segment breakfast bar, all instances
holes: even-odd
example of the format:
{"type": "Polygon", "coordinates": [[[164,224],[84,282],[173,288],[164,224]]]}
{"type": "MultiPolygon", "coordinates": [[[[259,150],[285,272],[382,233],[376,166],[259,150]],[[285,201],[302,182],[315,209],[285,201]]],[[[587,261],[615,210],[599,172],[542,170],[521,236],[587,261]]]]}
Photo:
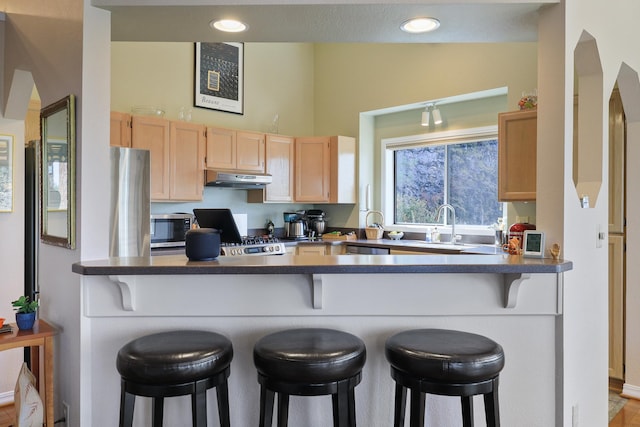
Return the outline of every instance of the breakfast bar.
{"type": "MultiPolygon", "coordinates": [[[[221,333],[231,340],[234,350],[229,387],[231,426],[257,426],[259,407],[259,388],[252,358],[252,347],[262,335],[293,327],[324,327],[342,330],[360,337],[367,346],[367,360],[362,372],[362,381],[355,389],[358,425],[375,427],[392,425],[394,387],[384,355],[385,339],[398,331],[414,328],[453,329],[485,335],[504,346],[506,364],[500,378],[500,405],[503,425],[554,425],[558,409],[556,399],[556,343],[560,342],[557,324],[563,313],[563,276],[573,268],[570,261],[501,255],[387,255],[283,256],[230,258],[221,257],[212,261],[190,261],[183,255],[134,258],[116,258],[75,263],[71,269],[82,276],[83,344],[93,348],[82,356],[90,373],[88,380],[93,391],[91,417],[94,423],[116,424],[119,404],[119,377],[115,365],[116,352],[126,342],[146,334],[171,330],[200,329],[221,333]]],[[[331,398],[297,399],[291,400],[290,425],[322,426],[331,425],[331,398]]],[[[460,425],[459,399],[430,395],[427,401],[427,424],[445,427],[460,425]]],[[[190,411],[189,398],[178,397],[165,400],[165,423],[179,426],[190,411]]],[[[151,404],[142,399],[136,406],[135,421],[148,424],[151,416],[151,404]]],[[[209,419],[215,419],[215,399],[210,397],[209,419]]]]}

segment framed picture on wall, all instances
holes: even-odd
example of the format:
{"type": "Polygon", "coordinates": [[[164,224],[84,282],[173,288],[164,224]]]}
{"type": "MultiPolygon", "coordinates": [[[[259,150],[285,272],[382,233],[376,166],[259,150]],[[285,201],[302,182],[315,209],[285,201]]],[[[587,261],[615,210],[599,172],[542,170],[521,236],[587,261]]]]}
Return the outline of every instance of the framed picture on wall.
{"type": "Polygon", "coordinates": [[[195,46],[195,99],[194,106],[199,107],[239,114],[243,114],[243,99],[244,93],[243,86],[244,72],[243,43],[211,43],[197,42],[195,46]]]}
{"type": "Polygon", "coordinates": [[[0,212],[12,212],[13,208],[13,136],[7,135],[0,135],[0,212]]]}

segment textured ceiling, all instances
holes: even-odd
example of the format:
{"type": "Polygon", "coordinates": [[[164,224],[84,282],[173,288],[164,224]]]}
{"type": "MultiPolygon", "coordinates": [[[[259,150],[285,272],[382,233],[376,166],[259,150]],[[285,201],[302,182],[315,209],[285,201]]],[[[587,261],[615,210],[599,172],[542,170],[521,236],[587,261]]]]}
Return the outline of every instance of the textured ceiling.
{"type": "Polygon", "coordinates": [[[94,0],[94,5],[110,10],[112,14],[112,41],[140,41],[213,42],[228,41],[251,42],[341,42],[414,43],[477,42],[524,42],[537,40],[537,14],[540,7],[559,2],[555,0],[529,2],[504,0],[499,3],[475,0],[458,1],[454,4],[441,0],[437,2],[425,0],[420,3],[407,3],[365,4],[358,2],[321,4],[316,0],[299,1],[291,0],[299,4],[267,4],[254,0],[255,5],[246,5],[247,0],[236,1],[234,5],[226,5],[216,1],[199,1],[181,2],[181,6],[171,6],[176,0],[152,1],[144,0],[119,1],[115,0],[94,0]],[[407,19],[419,16],[433,16],[441,21],[441,27],[435,32],[419,35],[407,34],[399,30],[400,24],[407,19]],[[210,29],[208,24],[212,19],[234,18],[248,23],[250,29],[246,33],[226,35],[210,29]]]}

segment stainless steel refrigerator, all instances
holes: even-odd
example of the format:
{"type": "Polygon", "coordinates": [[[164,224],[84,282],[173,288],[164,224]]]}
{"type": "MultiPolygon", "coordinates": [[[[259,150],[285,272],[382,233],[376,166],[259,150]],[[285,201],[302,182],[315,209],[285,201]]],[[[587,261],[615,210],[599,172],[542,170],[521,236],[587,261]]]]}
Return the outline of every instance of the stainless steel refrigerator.
{"type": "Polygon", "coordinates": [[[110,242],[110,257],[125,257],[150,256],[150,154],[148,150],[144,150],[129,148],[111,147],[110,157],[111,167],[110,242]]]}

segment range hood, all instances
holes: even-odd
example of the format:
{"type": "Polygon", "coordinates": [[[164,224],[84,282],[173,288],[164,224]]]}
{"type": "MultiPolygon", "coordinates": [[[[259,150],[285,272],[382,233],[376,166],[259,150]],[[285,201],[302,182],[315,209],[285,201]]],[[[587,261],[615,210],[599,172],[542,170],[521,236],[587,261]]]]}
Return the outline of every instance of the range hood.
{"type": "Polygon", "coordinates": [[[211,186],[242,189],[256,189],[263,188],[272,182],[272,176],[268,174],[256,174],[239,172],[235,172],[211,170],[206,170],[206,186],[211,186]]]}

